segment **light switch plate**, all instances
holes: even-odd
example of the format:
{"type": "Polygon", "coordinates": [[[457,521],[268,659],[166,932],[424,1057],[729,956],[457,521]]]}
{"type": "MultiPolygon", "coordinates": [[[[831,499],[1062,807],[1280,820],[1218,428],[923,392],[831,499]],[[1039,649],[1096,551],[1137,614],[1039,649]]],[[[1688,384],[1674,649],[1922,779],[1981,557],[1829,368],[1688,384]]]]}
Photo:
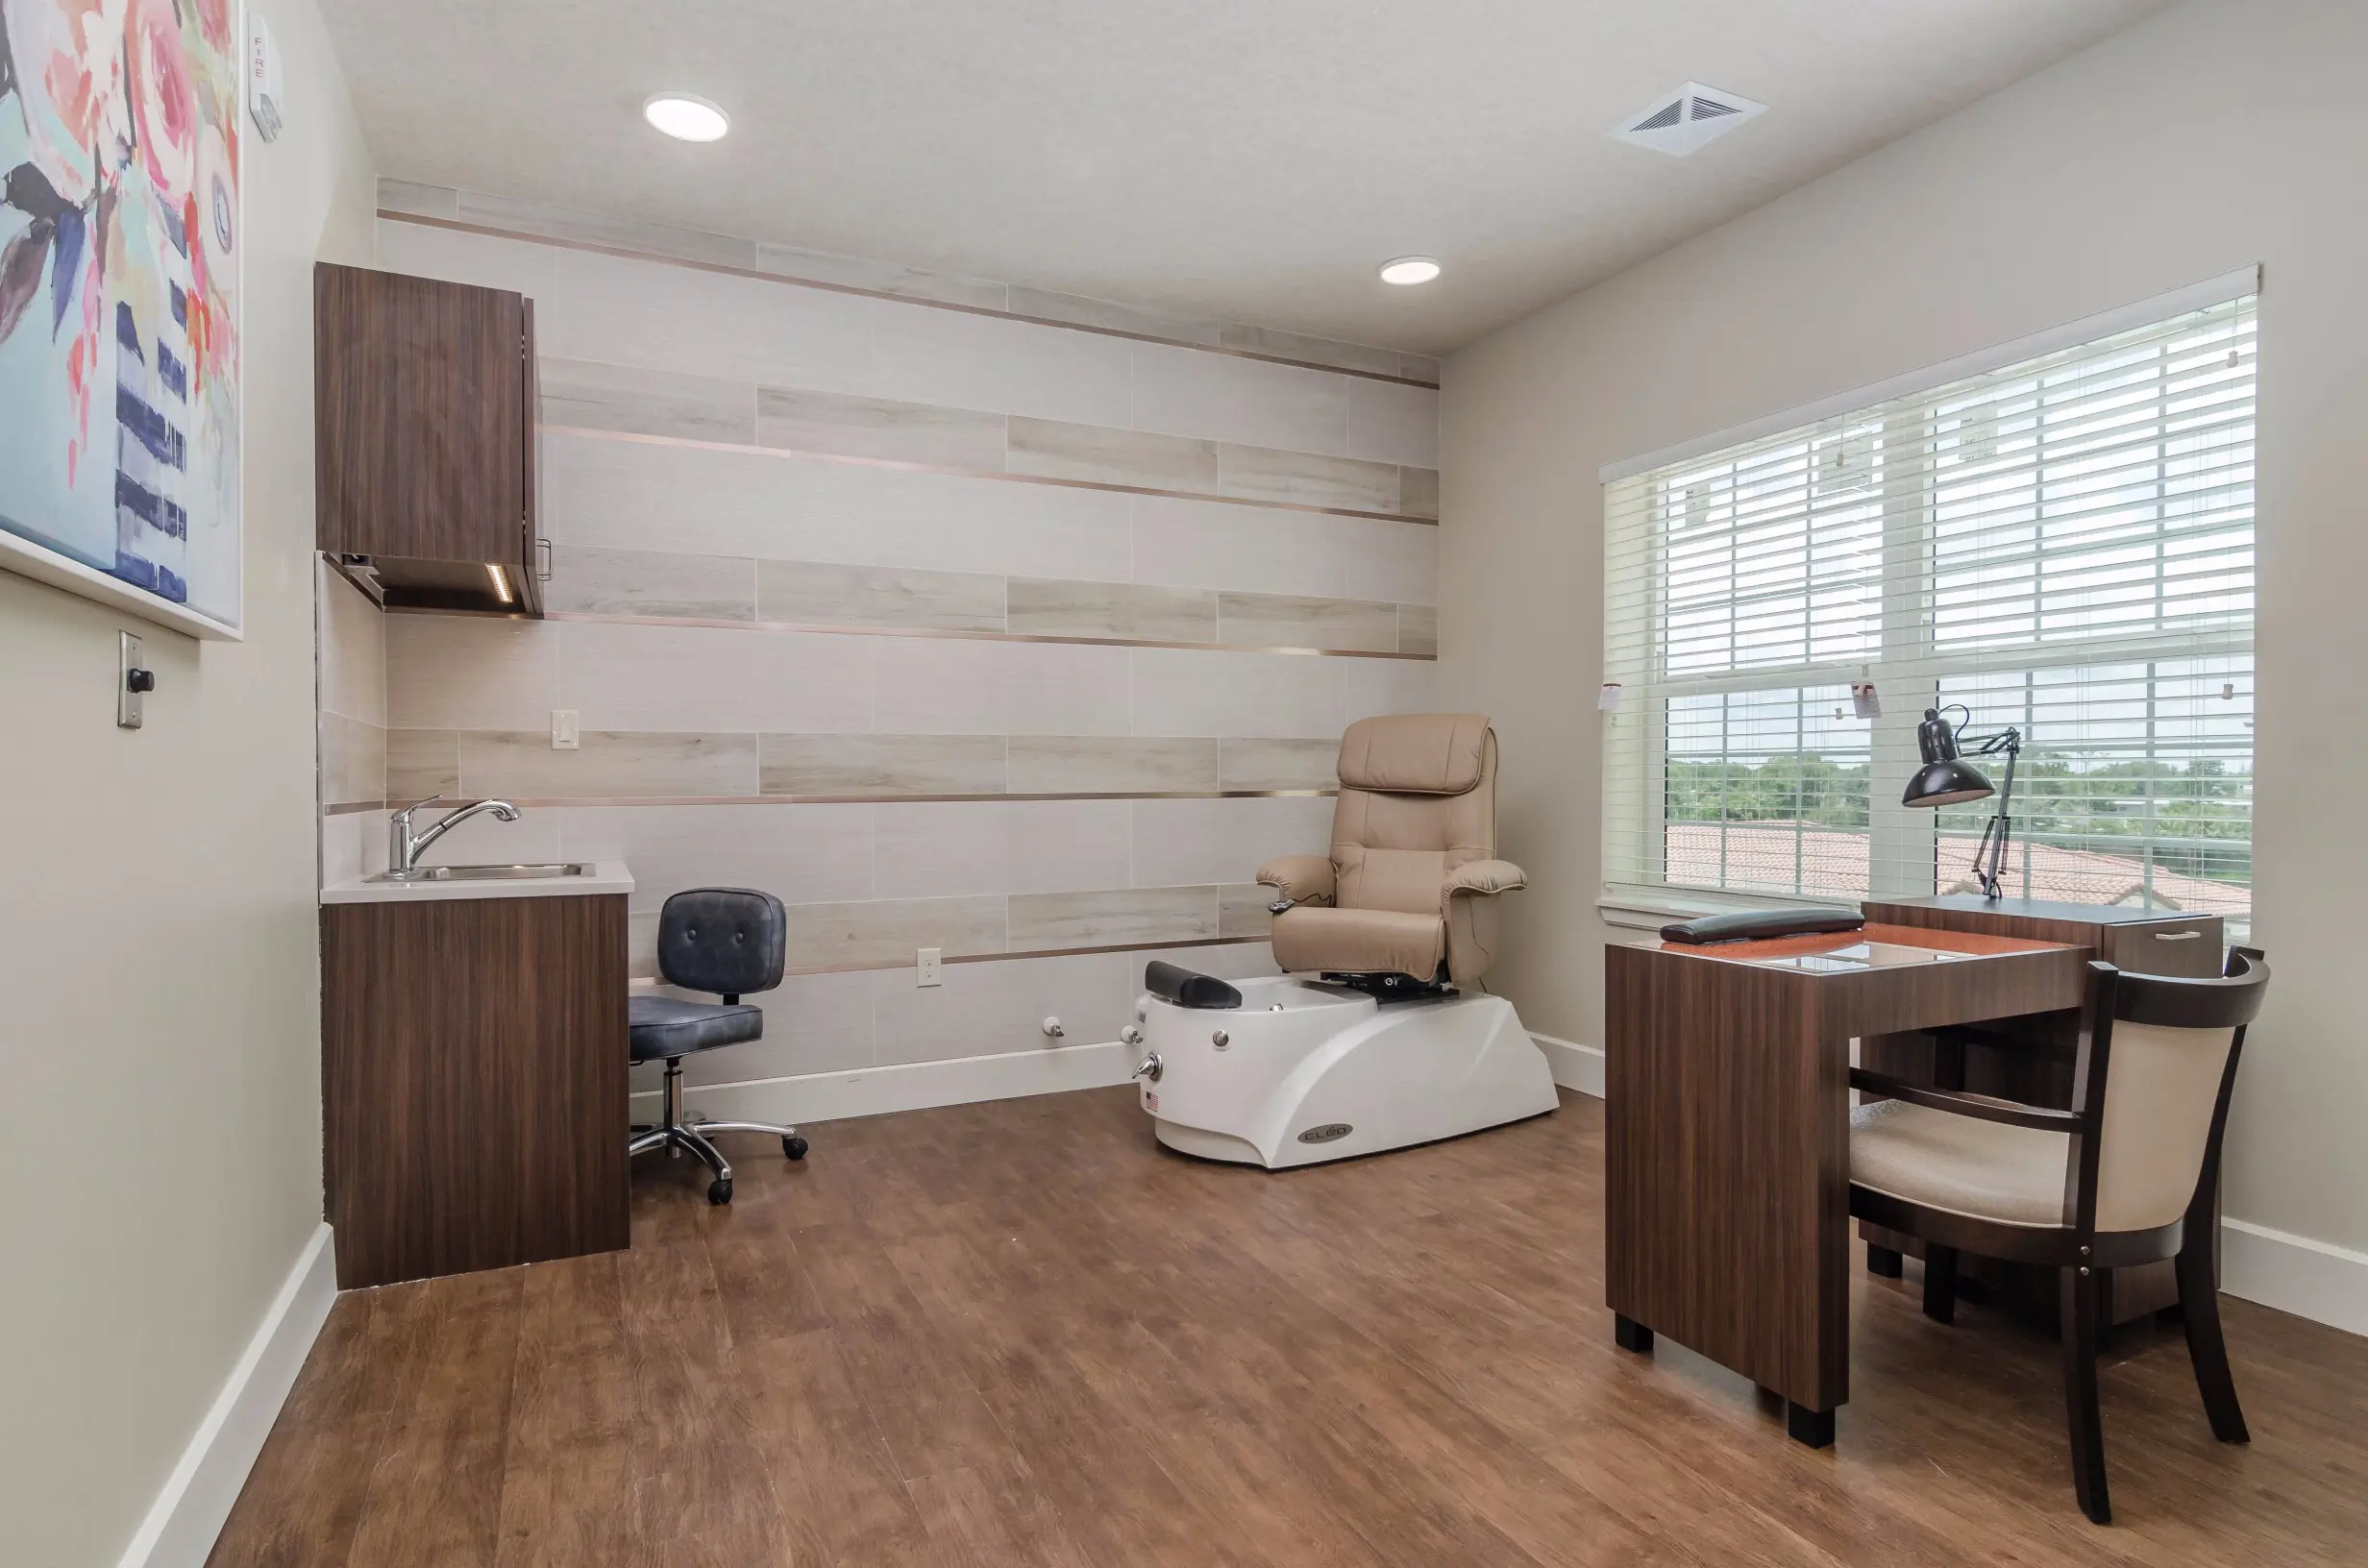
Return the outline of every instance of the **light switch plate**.
{"type": "Polygon", "coordinates": [[[119,665],[116,686],[118,700],[117,726],[129,729],[138,729],[144,725],[144,696],[133,683],[133,671],[146,671],[141,636],[122,631],[119,635],[119,665]]]}
{"type": "Polygon", "coordinates": [[[553,749],[560,750],[580,749],[579,710],[551,710],[551,745],[553,749]]]}
{"type": "Polygon", "coordinates": [[[942,986],[942,949],[934,947],[917,949],[917,986],[925,988],[942,986]]]}

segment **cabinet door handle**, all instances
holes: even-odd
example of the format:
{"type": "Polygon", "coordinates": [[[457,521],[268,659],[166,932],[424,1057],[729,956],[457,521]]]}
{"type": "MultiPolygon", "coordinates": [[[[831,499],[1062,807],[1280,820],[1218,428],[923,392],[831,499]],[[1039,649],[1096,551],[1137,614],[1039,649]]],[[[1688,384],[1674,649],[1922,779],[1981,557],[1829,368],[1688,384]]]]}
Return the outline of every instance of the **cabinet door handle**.
{"type": "Polygon", "coordinates": [[[553,575],[553,543],[546,537],[537,537],[535,541],[536,565],[535,574],[537,581],[551,581],[553,575]]]}
{"type": "Polygon", "coordinates": [[[2154,940],[2159,942],[2178,942],[2202,939],[2204,933],[2199,930],[2191,930],[2183,932],[2158,932],[2154,934],[2154,940]]]}

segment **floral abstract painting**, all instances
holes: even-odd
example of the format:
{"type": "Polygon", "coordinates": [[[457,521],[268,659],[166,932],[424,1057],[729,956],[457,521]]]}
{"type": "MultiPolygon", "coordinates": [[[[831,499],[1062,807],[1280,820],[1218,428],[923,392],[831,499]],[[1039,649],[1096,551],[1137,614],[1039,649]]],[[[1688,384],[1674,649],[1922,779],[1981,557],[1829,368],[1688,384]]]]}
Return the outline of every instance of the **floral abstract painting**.
{"type": "Polygon", "coordinates": [[[241,68],[236,0],[0,0],[0,528],[234,628],[239,614],[238,107],[241,68]]]}

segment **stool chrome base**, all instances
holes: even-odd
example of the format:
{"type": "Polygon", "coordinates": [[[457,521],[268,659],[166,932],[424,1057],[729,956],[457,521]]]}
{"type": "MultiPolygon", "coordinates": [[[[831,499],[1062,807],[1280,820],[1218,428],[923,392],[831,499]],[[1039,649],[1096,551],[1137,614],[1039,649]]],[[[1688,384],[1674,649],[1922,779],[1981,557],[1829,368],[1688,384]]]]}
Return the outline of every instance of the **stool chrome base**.
{"type": "Polygon", "coordinates": [[[732,1197],[732,1166],[706,1136],[724,1133],[753,1133],[781,1138],[786,1158],[802,1159],[807,1147],[794,1128],[755,1122],[706,1120],[686,1123],[681,1111],[681,1058],[665,1062],[662,1124],[635,1132],[629,1143],[629,1157],[666,1148],[674,1159],[688,1154],[705,1165],[713,1176],[707,1194],[711,1204],[728,1204],[732,1197]]]}

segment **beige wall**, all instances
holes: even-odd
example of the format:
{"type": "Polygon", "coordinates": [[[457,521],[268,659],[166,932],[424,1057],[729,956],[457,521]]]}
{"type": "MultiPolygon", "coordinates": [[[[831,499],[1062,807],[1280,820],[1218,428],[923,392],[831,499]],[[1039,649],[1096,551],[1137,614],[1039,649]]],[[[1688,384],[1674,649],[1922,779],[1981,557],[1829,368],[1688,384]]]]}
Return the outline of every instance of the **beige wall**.
{"type": "Polygon", "coordinates": [[[80,1566],[115,1562],[322,1216],[314,912],[310,265],[316,254],[367,255],[370,172],[338,69],[309,0],[279,0],[270,17],[286,61],[291,126],[276,147],[248,136],[245,155],[246,642],[203,644],[13,576],[0,575],[0,715],[10,759],[0,790],[0,990],[9,1011],[0,1056],[17,1114],[0,1146],[0,1187],[11,1194],[0,1332],[10,1361],[7,1419],[0,1421],[0,1504],[10,1561],[80,1566]],[[112,690],[118,628],[141,631],[160,680],[141,731],[116,729],[112,690]]]}
{"type": "Polygon", "coordinates": [[[1509,923],[1511,955],[1492,977],[1537,1030],[1591,1044],[1602,1039],[1599,826],[1599,723],[1591,699],[1601,668],[1601,466],[2257,262],[2266,267],[2261,305],[2257,933],[2278,973],[2275,996],[2246,1059],[2227,1186],[2231,1216],[2353,1249],[2368,1248],[2368,1060],[2356,984],[2368,841],[2356,790],[2322,780],[2368,770],[2358,682],[2358,591],[2368,560],[2368,208],[2360,198],[2368,127],[2356,78],[2368,54],[2368,9],[2347,0],[2205,0],[2180,7],[1744,217],[1471,347],[1448,362],[1443,402],[1443,691],[1447,701],[1494,713],[1503,741],[1505,848],[1534,878],[1509,923]]]}
{"type": "Polygon", "coordinates": [[[1221,972],[1272,972],[1258,864],[1327,843],[1337,738],[1349,720],[1433,703],[1437,399],[1429,361],[1013,288],[799,255],[733,239],[387,181],[378,244],[382,268],[518,289],[534,299],[544,394],[542,525],[555,545],[544,623],[396,613],[384,619],[383,702],[355,694],[324,723],[328,867],[364,867],[382,856],[379,797],[506,796],[526,811],[515,825],[480,819],[434,847],[432,860],[623,859],[633,869],[633,962],[650,973],[663,899],[689,885],[755,885],[791,905],[790,982],[769,997],[767,1039],[687,1066],[699,1108],[813,1118],[808,1092],[878,1067],[915,1084],[959,1059],[1043,1052],[1045,1017],[1059,1015],[1071,1047],[1115,1041],[1152,951],[1221,972]],[[942,988],[918,987],[913,955],[929,946],[951,958],[942,988]],[[580,748],[550,747],[553,709],[579,714],[580,748]]]}

